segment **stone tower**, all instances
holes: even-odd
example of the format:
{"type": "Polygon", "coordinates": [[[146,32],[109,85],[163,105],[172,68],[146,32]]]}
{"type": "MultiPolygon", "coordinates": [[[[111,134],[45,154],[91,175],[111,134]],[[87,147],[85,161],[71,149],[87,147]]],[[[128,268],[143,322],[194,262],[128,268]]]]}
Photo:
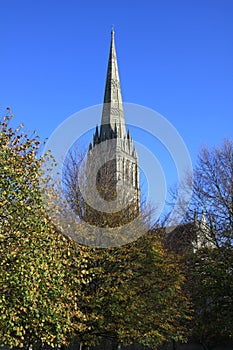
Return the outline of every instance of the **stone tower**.
{"type": "Polygon", "coordinates": [[[132,216],[132,211],[138,215],[140,204],[139,171],[137,153],[128,129],[126,132],[126,127],[123,107],[118,68],[114,37],[114,30],[111,31],[111,43],[108,64],[102,116],[100,128],[97,125],[93,138],[93,142],[90,144],[88,156],[89,169],[93,170],[93,162],[98,162],[97,158],[101,157],[96,178],[96,187],[102,198],[106,201],[115,203],[116,199],[121,200],[121,205],[119,210],[112,210],[115,212],[124,211],[124,216],[132,216]]]}

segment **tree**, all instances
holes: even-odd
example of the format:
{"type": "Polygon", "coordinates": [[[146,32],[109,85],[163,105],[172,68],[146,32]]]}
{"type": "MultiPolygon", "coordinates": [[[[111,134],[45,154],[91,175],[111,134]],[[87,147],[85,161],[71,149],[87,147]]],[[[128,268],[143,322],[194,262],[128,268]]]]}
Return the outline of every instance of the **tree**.
{"type": "MultiPolygon", "coordinates": [[[[188,221],[193,220],[194,216],[199,217],[204,214],[206,221],[206,225],[202,227],[202,234],[205,238],[213,243],[217,247],[223,246],[231,249],[233,241],[233,142],[229,140],[225,140],[221,146],[210,149],[203,147],[198,157],[198,161],[194,171],[194,179],[193,184],[191,183],[192,179],[188,175],[185,180],[181,185],[184,191],[192,186],[193,190],[192,200],[186,215],[188,221]]],[[[180,202],[179,210],[183,209],[185,203],[180,202]]]]}
{"type": "Polygon", "coordinates": [[[87,284],[89,279],[85,268],[86,262],[86,253],[70,240],[59,233],[51,222],[44,209],[39,183],[41,164],[43,160],[37,155],[41,144],[38,137],[30,137],[24,133],[22,125],[15,130],[9,126],[11,117],[5,117],[1,123],[0,138],[0,241],[1,254],[0,259],[0,324],[0,338],[3,343],[13,347],[30,347],[39,348],[43,345],[66,344],[74,332],[85,330],[87,317],[80,309],[82,297],[81,286],[87,284]],[[75,317],[75,325],[71,324],[75,317]],[[74,283],[76,288],[74,293],[74,283]]]}
{"type": "Polygon", "coordinates": [[[96,317],[87,322],[88,327],[81,335],[77,335],[77,341],[91,345],[104,339],[111,340],[112,344],[123,344],[128,345],[136,342],[149,347],[154,348],[171,339],[182,340],[187,340],[187,330],[186,323],[190,319],[191,313],[188,296],[183,292],[184,276],[180,271],[179,263],[172,255],[165,252],[157,236],[148,233],[137,241],[123,247],[107,249],[92,249],[92,258],[88,263],[88,269],[92,269],[92,279],[85,289],[87,313],[96,317]]]}
{"type": "MultiPolygon", "coordinates": [[[[192,295],[192,299],[195,311],[195,316],[193,320],[193,337],[202,343],[204,348],[209,349],[218,342],[223,342],[233,336],[233,329],[232,325],[233,309],[232,289],[233,283],[233,142],[226,139],[220,147],[215,147],[211,149],[203,148],[199,155],[197,164],[194,170],[193,195],[191,204],[186,214],[185,225],[188,222],[193,222],[192,229],[189,229],[189,235],[195,234],[191,243],[196,243],[196,250],[194,255],[187,254],[183,257],[187,261],[186,268],[186,274],[188,278],[187,284],[192,295]],[[202,217],[201,224],[198,220],[202,217]]],[[[188,175],[186,180],[182,185],[184,191],[191,186],[191,179],[188,175]]],[[[179,210],[183,210],[185,203],[180,202],[179,210]]]]}
{"type": "MultiPolygon", "coordinates": [[[[177,259],[171,254],[165,252],[160,241],[158,232],[149,235],[149,221],[150,213],[143,209],[140,214],[140,219],[131,226],[125,226],[122,222],[122,215],[118,213],[114,216],[110,215],[105,226],[105,235],[111,237],[111,231],[114,227],[115,244],[117,235],[126,239],[120,240],[120,244],[116,244],[116,248],[111,247],[103,249],[89,248],[93,259],[89,266],[92,270],[92,279],[85,289],[88,302],[87,308],[90,314],[96,314],[96,319],[88,323],[89,327],[81,342],[90,343],[90,339],[109,339],[113,342],[128,344],[135,342],[154,347],[170,339],[185,339],[186,328],[184,326],[184,320],[190,319],[190,311],[188,297],[183,292],[184,276],[181,272],[177,259]],[[144,235],[140,238],[142,230],[144,235]]],[[[79,181],[85,181],[85,172],[81,178],[77,176],[80,169],[80,160],[84,157],[76,150],[67,161],[63,176],[67,197],[76,213],[84,219],[85,202],[80,190],[79,181]]],[[[98,235],[99,225],[102,226],[104,216],[95,215],[91,211],[92,219],[87,221],[94,223],[94,232],[98,235]]],[[[134,219],[134,212],[131,217],[127,209],[128,220],[134,219]]],[[[105,177],[105,186],[107,178],[105,177]]]]}
{"type": "Polygon", "coordinates": [[[192,338],[202,344],[204,349],[211,349],[218,345],[224,345],[227,341],[233,337],[233,328],[232,324],[233,314],[233,309],[232,305],[233,301],[232,291],[233,285],[233,275],[232,271],[233,263],[233,251],[221,247],[212,249],[204,248],[198,250],[188,262],[187,270],[189,275],[188,282],[188,286],[192,293],[192,299],[195,312],[193,320],[193,325],[192,338]]]}
{"type": "Polygon", "coordinates": [[[119,284],[119,290],[109,294],[110,298],[108,309],[110,324],[117,335],[119,342],[129,344],[135,342],[153,348],[171,339],[181,340],[186,338],[187,330],[184,326],[184,320],[188,320],[191,314],[190,311],[188,298],[183,292],[184,276],[181,274],[179,265],[172,255],[165,252],[156,232],[151,233],[153,234],[148,233],[135,242],[127,246],[123,247],[119,253],[121,264],[124,261],[123,281],[119,284]]]}

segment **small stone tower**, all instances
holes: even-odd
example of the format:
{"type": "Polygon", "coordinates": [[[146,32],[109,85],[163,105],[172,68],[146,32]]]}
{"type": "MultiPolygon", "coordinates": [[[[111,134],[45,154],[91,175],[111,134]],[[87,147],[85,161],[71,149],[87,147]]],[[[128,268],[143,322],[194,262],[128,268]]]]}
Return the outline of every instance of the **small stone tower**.
{"type": "Polygon", "coordinates": [[[138,214],[140,207],[140,198],[139,175],[138,158],[129,130],[127,133],[126,129],[120,84],[114,37],[114,30],[111,31],[111,43],[108,64],[103,108],[100,129],[97,125],[92,144],[89,147],[88,161],[90,170],[98,157],[92,155],[94,151],[101,153],[102,160],[97,172],[96,181],[96,186],[102,198],[106,201],[110,202],[120,198],[124,203],[123,208],[131,207],[130,213],[134,212],[138,214]]]}

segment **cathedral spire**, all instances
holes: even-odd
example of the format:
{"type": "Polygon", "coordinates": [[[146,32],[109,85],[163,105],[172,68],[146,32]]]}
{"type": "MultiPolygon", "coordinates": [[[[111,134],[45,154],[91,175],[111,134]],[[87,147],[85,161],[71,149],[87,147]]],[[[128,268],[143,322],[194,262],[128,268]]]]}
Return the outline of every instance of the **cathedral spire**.
{"type": "Polygon", "coordinates": [[[112,29],[111,34],[111,41],[109,57],[105,90],[104,101],[101,124],[101,135],[106,135],[107,140],[115,129],[116,124],[117,133],[118,137],[122,138],[126,137],[126,130],[124,114],[120,84],[116,52],[115,47],[114,29],[112,29]]]}
{"type": "MultiPolygon", "coordinates": [[[[132,218],[138,215],[140,208],[140,192],[139,173],[138,158],[130,133],[126,134],[126,129],[118,69],[114,38],[114,29],[112,29],[110,51],[108,63],[104,102],[100,129],[97,127],[94,135],[92,144],[89,149],[87,160],[88,173],[87,178],[93,174],[93,169],[97,170],[96,179],[96,187],[101,197],[106,201],[111,202],[117,211],[106,213],[99,210],[99,203],[97,206],[98,210],[87,207],[85,214],[91,224],[96,223],[92,221],[98,219],[98,224],[102,227],[114,227],[115,224],[130,222],[132,218]],[[119,212],[118,205],[122,208],[119,212]]],[[[90,177],[90,186],[94,187],[93,177],[90,177]]],[[[96,201],[98,202],[98,195],[96,201]]]]}

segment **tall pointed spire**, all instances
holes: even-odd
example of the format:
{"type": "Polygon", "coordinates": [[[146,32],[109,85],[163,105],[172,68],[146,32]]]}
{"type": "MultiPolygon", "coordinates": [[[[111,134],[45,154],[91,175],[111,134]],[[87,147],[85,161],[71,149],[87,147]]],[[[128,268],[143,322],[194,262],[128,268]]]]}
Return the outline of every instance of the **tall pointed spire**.
{"type": "Polygon", "coordinates": [[[115,47],[114,33],[114,29],[112,29],[111,34],[111,43],[108,64],[106,83],[105,90],[104,101],[104,105],[102,114],[101,127],[101,135],[102,141],[105,136],[108,139],[113,132],[117,129],[117,133],[118,137],[122,138],[126,137],[126,130],[124,114],[120,84],[116,52],[115,47]]]}
{"type": "MultiPolygon", "coordinates": [[[[139,173],[138,158],[130,133],[126,134],[126,129],[118,69],[114,38],[114,31],[112,28],[111,37],[111,43],[109,56],[103,109],[100,130],[97,126],[93,139],[92,146],[90,146],[87,161],[88,168],[91,175],[93,171],[93,167],[100,166],[96,175],[96,187],[102,198],[113,204],[118,203],[122,209],[117,215],[117,221],[112,212],[109,217],[102,216],[101,211],[94,211],[94,215],[89,215],[87,210],[87,215],[91,218],[99,218],[99,222],[103,222],[103,227],[107,226],[112,228],[112,217],[114,223],[122,221],[118,218],[122,216],[122,220],[127,222],[132,219],[132,215],[136,217],[140,209],[140,192],[139,173]]],[[[90,186],[94,186],[93,181],[90,186]]]]}

